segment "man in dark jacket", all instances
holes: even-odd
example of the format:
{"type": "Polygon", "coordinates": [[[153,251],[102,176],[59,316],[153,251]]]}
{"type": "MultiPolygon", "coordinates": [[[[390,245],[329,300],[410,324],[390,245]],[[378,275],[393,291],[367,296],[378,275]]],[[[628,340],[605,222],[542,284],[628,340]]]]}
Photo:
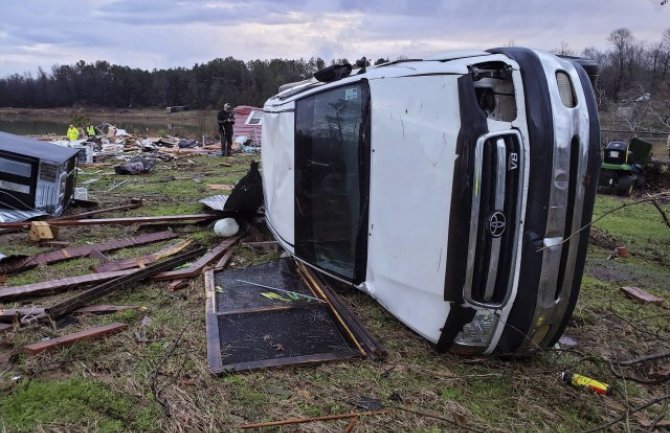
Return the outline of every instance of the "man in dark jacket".
{"type": "Polygon", "coordinates": [[[222,156],[226,156],[230,155],[232,143],[233,130],[233,126],[235,122],[232,105],[229,103],[225,103],[223,109],[218,112],[217,119],[219,128],[222,156]]]}

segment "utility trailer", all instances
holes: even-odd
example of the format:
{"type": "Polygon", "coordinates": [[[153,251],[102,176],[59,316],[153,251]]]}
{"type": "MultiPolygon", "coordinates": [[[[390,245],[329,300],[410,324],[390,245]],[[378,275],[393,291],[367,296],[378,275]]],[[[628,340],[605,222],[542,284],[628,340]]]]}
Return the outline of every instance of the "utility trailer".
{"type": "Polygon", "coordinates": [[[347,64],[332,66],[316,74],[314,79],[284,87],[264,105],[262,163],[267,225],[281,245],[293,256],[318,271],[369,294],[407,326],[436,345],[438,350],[467,354],[520,353],[555,345],[571,316],[579,291],[588,241],[588,230],[577,231],[591,220],[600,164],[600,129],[592,82],[597,76],[597,66],[585,59],[565,58],[524,48],[499,48],[486,51],[454,52],[422,59],[401,60],[355,71],[347,64]]]}

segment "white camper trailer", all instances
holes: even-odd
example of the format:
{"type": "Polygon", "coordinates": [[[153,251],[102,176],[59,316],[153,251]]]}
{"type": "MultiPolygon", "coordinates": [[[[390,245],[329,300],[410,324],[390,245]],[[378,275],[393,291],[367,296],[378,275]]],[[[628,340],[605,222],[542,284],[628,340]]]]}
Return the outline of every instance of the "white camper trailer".
{"type": "Polygon", "coordinates": [[[414,331],[437,345],[438,350],[462,353],[512,353],[555,344],[573,311],[579,290],[585,258],[588,230],[569,236],[591,220],[599,166],[599,125],[592,83],[598,70],[582,59],[571,59],[522,48],[503,48],[480,52],[456,52],[424,59],[402,60],[352,72],[350,65],[336,65],[315,75],[315,79],[289,86],[264,105],[262,164],[267,224],[281,245],[294,257],[321,272],[364,291],[414,331]]]}

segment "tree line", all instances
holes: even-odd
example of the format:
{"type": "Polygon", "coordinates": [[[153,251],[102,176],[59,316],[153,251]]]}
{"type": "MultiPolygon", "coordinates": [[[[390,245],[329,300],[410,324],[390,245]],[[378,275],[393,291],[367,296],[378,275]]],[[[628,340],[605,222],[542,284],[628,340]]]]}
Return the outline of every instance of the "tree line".
{"type": "MultiPolygon", "coordinates": [[[[279,85],[309,78],[316,71],[328,65],[320,58],[291,60],[281,59],[244,61],[229,57],[215,59],[189,68],[181,67],[176,68],[147,70],[112,64],[103,60],[90,63],[81,60],[75,64],[54,66],[48,72],[40,68],[36,74],[16,74],[0,79],[0,106],[38,108],[77,106],[126,107],[162,107],[176,105],[188,105],[194,108],[217,108],[228,102],[235,104],[262,105],[267,98],[276,93],[279,85]]],[[[607,48],[600,50],[592,47],[576,52],[564,44],[553,52],[565,55],[579,55],[592,58],[599,63],[601,69],[599,83],[596,92],[602,105],[637,99],[646,95],[665,100],[670,99],[670,28],[656,41],[639,41],[627,28],[619,28],[609,35],[607,48]]],[[[387,60],[378,58],[375,65],[387,60]]],[[[332,63],[347,59],[336,59],[332,63]]]]}

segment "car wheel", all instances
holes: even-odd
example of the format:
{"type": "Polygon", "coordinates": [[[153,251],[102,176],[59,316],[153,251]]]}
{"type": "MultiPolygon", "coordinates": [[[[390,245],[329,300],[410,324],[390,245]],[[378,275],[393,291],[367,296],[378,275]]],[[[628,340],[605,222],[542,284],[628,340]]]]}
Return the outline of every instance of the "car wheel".
{"type": "Polygon", "coordinates": [[[645,188],[646,186],[646,178],[643,176],[640,175],[636,176],[635,184],[635,188],[645,188]]]}
{"type": "Polygon", "coordinates": [[[618,182],[616,187],[617,195],[622,196],[629,196],[632,194],[635,184],[636,177],[632,175],[627,175],[629,176],[624,176],[620,178],[618,182]]]}

